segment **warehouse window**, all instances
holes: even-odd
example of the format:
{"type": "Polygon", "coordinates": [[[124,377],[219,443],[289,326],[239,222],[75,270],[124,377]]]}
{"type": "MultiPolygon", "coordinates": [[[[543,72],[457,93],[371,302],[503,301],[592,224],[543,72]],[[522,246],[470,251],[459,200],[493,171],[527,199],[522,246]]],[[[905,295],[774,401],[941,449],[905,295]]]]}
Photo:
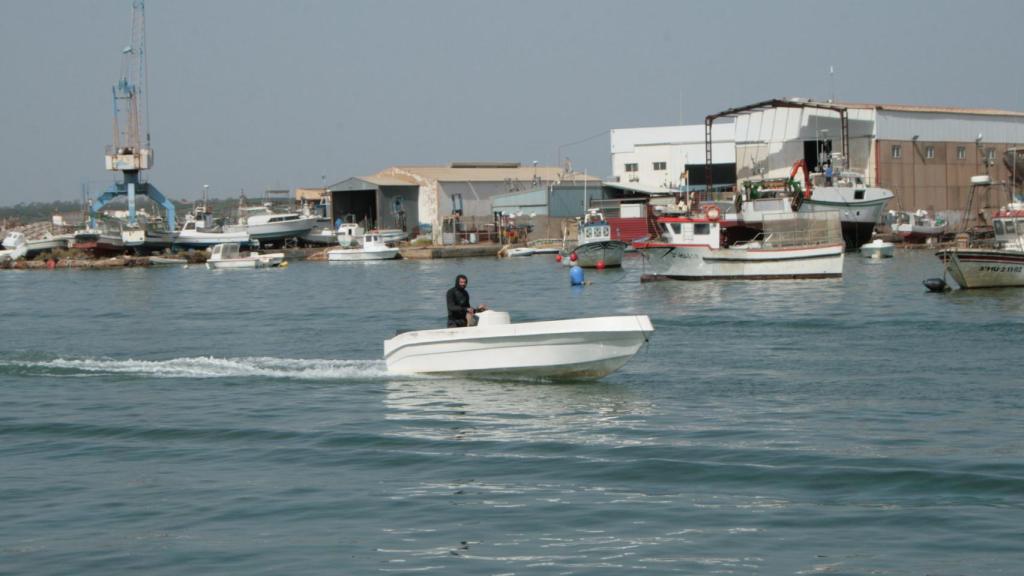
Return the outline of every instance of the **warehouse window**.
{"type": "Polygon", "coordinates": [[[637,172],[638,170],[638,164],[636,163],[626,163],[625,166],[625,171],[628,172],[637,172]]]}
{"type": "Polygon", "coordinates": [[[898,159],[902,157],[901,145],[897,144],[893,144],[891,148],[891,157],[894,159],[898,159]]]}
{"type": "Polygon", "coordinates": [[[966,147],[962,146],[958,146],[957,149],[956,156],[958,160],[965,160],[966,158],[966,147]]]}
{"type": "Polygon", "coordinates": [[[662,170],[666,170],[667,168],[667,163],[665,162],[653,162],[653,170],[657,171],[662,170]]]}
{"type": "Polygon", "coordinates": [[[926,159],[934,159],[935,155],[935,150],[934,146],[927,146],[926,148],[925,155],[926,159]]]}

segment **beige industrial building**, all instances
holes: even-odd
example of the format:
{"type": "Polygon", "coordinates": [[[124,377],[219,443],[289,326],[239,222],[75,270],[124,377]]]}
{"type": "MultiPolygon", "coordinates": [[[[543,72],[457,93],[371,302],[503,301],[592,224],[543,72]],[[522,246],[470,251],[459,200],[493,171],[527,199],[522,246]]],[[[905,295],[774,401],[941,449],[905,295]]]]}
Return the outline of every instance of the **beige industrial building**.
{"type": "Polygon", "coordinates": [[[408,165],[391,167],[369,176],[353,177],[327,187],[331,202],[331,219],[352,218],[376,227],[401,229],[412,235],[429,234],[435,243],[443,242],[443,233],[485,226],[494,221],[493,202],[496,197],[548,187],[560,183],[590,183],[596,191],[600,189],[601,179],[578,173],[565,173],[561,167],[529,165],[524,166],[519,163],[487,162],[467,163],[442,165],[414,166],[408,165]]]}
{"type": "MultiPolygon", "coordinates": [[[[966,205],[971,176],[988,173],[996,183],[1011,180],[1010,162],[1005,161],[1007,150],[1024,144],[1024,113],[989,109],[827,102],[799,99],[779,99],[743,106],[708,116],[706,125],[710,127],[718,119],[733,118],[735,125],[737,181],[788,176],[795,162],[804,160],[813,171],[829,158],[865,175],[869,183],[893,190],[897,198],[889,209],[925,209],[935,213],[959,212],[966,205]]],[[[1006,186],[994,186],[979,198],[982,207],[991,209],[1007,202],[1008,192],[1006,186]]]]}

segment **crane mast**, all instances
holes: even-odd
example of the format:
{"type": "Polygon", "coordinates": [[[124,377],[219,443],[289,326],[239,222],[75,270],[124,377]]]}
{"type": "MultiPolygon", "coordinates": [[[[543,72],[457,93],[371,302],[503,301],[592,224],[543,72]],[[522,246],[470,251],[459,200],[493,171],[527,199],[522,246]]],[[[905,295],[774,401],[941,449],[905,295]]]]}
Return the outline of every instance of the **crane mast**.
{"type": "Polygon", "coordinates": [[[107,171],[122,173],[122,181],[113,184],[90,206],[91,220],[95,225],[95,216],[104,205],[120,196],[128,196],[129,226],[136,226],[135,195],[144,194],[163,206],[167,212],[166,221],[169,230],[173,230],[175,213],[173,204],[157,190],[153,184],[141,180],[139,172],[152,168],[154,158],[148,126],[148,105],[147,56],[145,34],[144,0],[133,0],[129,44],[121,50],[121,63],[119,79],[113,87],[113,128],[112,143],[106,148],[105,163],[107,171]]]}

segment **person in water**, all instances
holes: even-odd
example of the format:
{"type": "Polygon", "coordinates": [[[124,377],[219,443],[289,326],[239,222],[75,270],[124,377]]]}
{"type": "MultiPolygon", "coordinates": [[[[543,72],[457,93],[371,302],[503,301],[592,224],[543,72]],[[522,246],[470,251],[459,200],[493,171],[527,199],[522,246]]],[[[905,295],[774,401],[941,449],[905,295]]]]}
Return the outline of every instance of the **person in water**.
{"type": "Polygon", "coordinates": [[[448,315],[447,327],[465,327],[475,325],[477,320],[476,313],[481,312],[487,309],[486,304],[475,308],[471,306],[469,294],[466,289],[468,283],[468,279],[464,274],[459,274],[456,278],[455,285],[446,292],[446,299],[448,315]]]}

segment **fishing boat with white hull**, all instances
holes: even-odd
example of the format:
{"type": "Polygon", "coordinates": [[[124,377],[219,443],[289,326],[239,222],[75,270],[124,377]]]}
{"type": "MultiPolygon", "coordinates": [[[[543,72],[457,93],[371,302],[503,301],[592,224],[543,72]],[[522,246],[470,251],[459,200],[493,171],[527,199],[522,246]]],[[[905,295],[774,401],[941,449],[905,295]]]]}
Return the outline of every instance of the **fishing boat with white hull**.
{"type": "Polygon", "coordinates": [[[989,246],[955,247],[939,251],[936,255],[943,263],[945,268],[962,289],[1009,287],[1024,287],[1024,203],[1013,203],[994,213],[993,217],[994,241],[989,246]]]}
{"type": "Polygon", "coordinates": [[[627,246],[625,242],[612,239],[611,227],[599,210],[591,209],[577,224],[577,239],[575,245],[567,243],[565,250],[566,262],[570,262],[585,268],[621,267],[623,255],[627,246]]]}
{"type": "Polygon", "coordinates": [[[479,314],[479,325],[470,327],[404,332],[384,342],[384,356],[389,371],[402,374],[436,374],[487,377],[505,376],[549,378],[600,378],[620,368],[634,356],[654,330],[648,315],[618,316],[520,323],[512,323],[508,313],[488,310],[479,314]]]}
{"type": "Polygon", "coordinates": [[[843,269],[844,246],[837,212],[763,214],[760,224],[762,230],[752,238],[734,239],[723,231],[724,226],[718,206],[711,205],[701,215],[666,216],[658,219],[660,236],[656,239],[635,244],[644,257],[643,281],[664,280],[732,280],[807,279],[841,277],[843,269]]]}
{"type": "Polygon", "coordinates": [[[843,238],[847,251],[854,251],[872,239],[875,226],[881,222],[888,202],[894,198],[894,194],[887,189],[867,185],[866,180],[862,174],[846,170],[836,171],[831,179],[821,172],[809,172],[805,161],[801,160],[793,165],[789,178],[782,181],[752,182],[748,187],[755,185],[756,194],[790,197],[794,209],[802,213],[810,213],[834,211],[839,213],[843,238]],[[802,170],[803,176],[802,184],[795,178],[802,170]]]}

